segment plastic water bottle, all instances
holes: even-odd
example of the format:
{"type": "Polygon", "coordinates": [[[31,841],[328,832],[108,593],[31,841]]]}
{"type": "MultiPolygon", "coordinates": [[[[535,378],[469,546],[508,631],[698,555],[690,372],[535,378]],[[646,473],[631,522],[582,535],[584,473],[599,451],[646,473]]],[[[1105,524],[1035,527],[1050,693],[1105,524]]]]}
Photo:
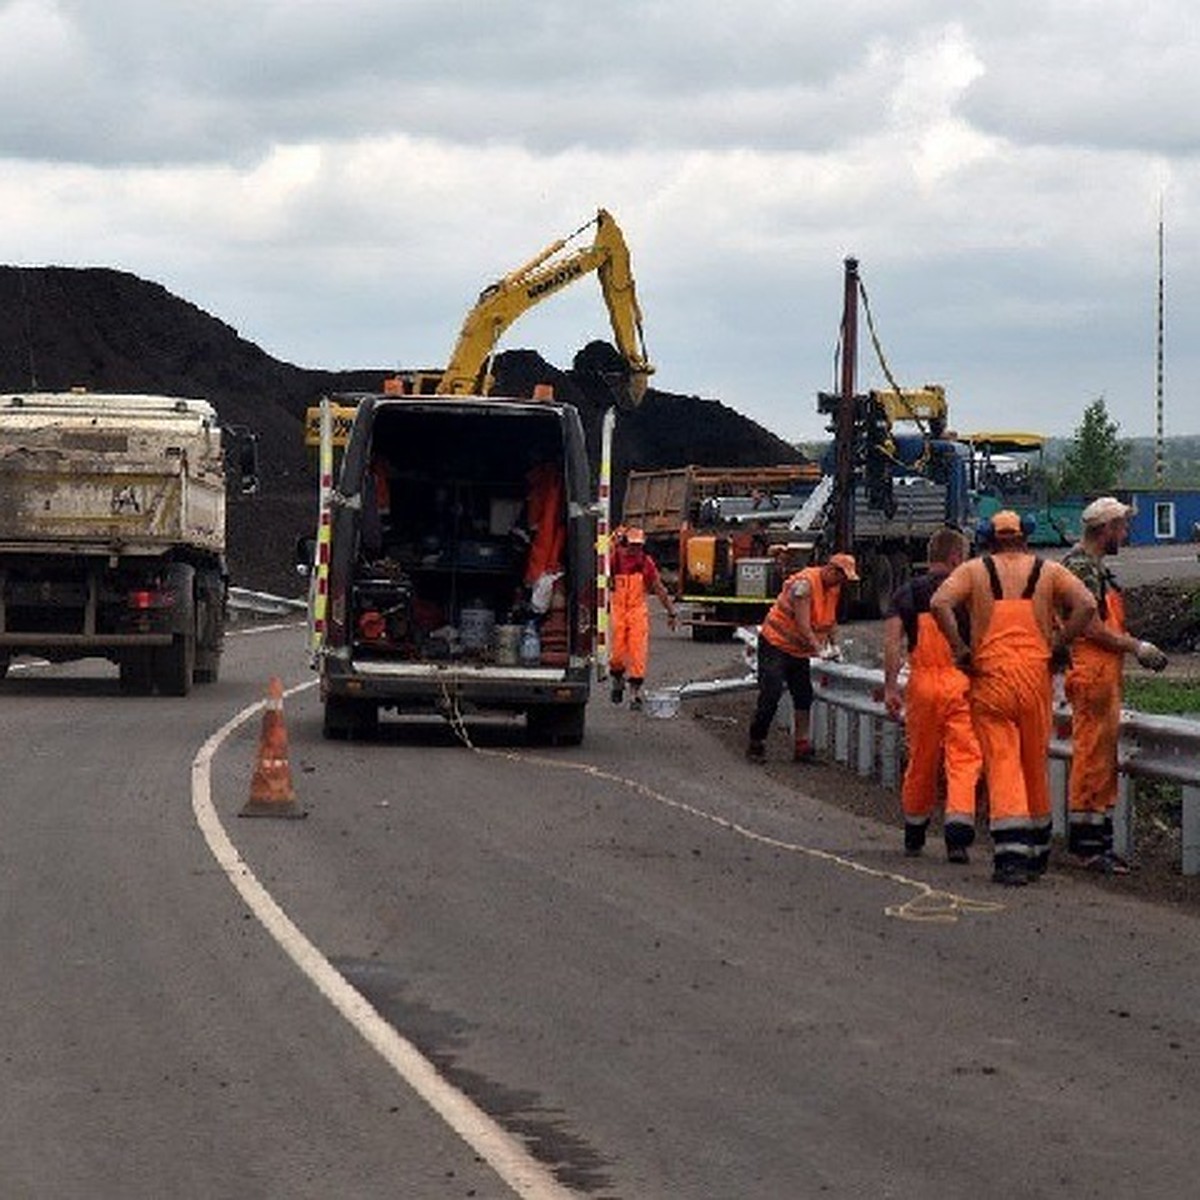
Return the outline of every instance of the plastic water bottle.
{"type": "Polygon", "coordinates": [[[540,638],[536,622],[531,620],[526,623],[523,629],[520,644],[520,660],[523,665],[530,666],[539,665],[541,656],[540,638]]]}

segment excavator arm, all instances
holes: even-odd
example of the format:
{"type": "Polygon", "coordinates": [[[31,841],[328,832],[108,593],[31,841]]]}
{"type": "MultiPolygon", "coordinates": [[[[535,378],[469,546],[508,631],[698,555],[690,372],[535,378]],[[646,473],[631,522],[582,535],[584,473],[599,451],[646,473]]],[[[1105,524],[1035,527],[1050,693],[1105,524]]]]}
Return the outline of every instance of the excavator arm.
{"type": "Polygon", "coordinates": [[[558,239],[525,264],[485,289],[464,321],[448,365],[437,386],[438,395],[486,394],[490,389],[489,365],[502,333],[530,307],[593,271],[597,272],[617,347],[630,369],[625,402],[632,407],[641,402],[653,367],[646,356],[641,315],[631,269],[628,247],[619,227],[607,210],[599,210],[596,218],[567,238],[558,239]],[[564,253],[572,241],[594,224],[596,231],[592,244],[564,253]]]}

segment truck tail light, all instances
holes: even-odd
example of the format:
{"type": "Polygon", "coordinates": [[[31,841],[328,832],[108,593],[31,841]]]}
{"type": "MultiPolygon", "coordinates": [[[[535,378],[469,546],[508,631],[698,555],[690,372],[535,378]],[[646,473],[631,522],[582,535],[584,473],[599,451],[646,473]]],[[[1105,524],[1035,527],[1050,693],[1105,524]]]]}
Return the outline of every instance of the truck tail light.
{"type": "Polygon", "coordinates": [[[175,603],[175,593],[169,589],[151,588],[138,588],[130,591],[127,595],[127,607],[132,610],[141,612],[164,609],[173,607],[175,603]]]}

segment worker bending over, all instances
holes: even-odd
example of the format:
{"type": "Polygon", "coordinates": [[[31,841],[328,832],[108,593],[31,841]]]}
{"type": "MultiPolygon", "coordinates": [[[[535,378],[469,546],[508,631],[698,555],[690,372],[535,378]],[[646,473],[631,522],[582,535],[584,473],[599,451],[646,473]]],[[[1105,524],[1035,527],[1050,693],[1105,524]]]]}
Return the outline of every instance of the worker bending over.
{"type": "Polygon", "coordinates": [[[1065,677],[1066,694],[1072,708],[1072,752],[1068,796],[1068,850],[1075,865],[1110,874],[1128,874],[1128,863],[1113,851],[1113,815],[1118,789],[1118,747],[1124,656],[1132,653],[1141,665],[1157,672],[1167,666],[1167,658],[1158,647],[1127,633],[1122,592],[1104,562],[1107,555],[1116,555],[1127,536],[1130,508],[1110,495],[1090,503],[1082,513],[1082,539],[1061,561],[1090,591],[1098,605],[1095,617],[1072,649],[1072,664],[1065,677]]]}
{"type": "Polygon", "coordinates": [[[794,712],[794,762],[813,762],[816,756],[810,740],[810,713],[813,696],[810,661],[816,655],[834,650],[838,607],[843,584],[859,580],[855,560],[851,554],[833,554],[825,564],[807,567],[789,576],[760,628],[757,651],[757,703],[750,727],[746,755],[751,761],[765,761],[765,741],[786,685],[792,699],[794,712]]]}
{"type": "Polygon", "coordinates": [[[1097,607],[1089,591],[1063,565],[1034,556],[1027,548],[1025,526],[1016,512],[1005,510],[995,513],[985,532],[987,552],[956,567],[935,591],[929,606],[958,663],[971,674],[970,699],[973,723],[983,756],[994,858],[993,880],[1004,885],[1023,885],[1043,873],[1048,863],[1051,823],[1048,777],[1048,755],[1052,724],[1051,666],[1090,623],[1097,607]],[[960,634],[955,613],[964,606],[970,621],[970,646],[960,634]]]}
{"type": "MultiPolygon", "coordinates": [[[[944,835],[948,862],[966,863],[975,834],[976,791],[982,768],[982,757],[973,726],[968,696],[969,678],[955,661],[953,652],[930,612],[930,598],[950,572],[968,558],[968,539],[956,529],[944,528],[931,535],[927,548],[928,571],[911,579],[893,593],[884,621],[884,700],[889,715],[898,719],[903,711],[907,748],[907,764],[901,788],[905,854],[920,855],[935,805],[940,775],[944,772],[946,789],[944,835]],[[907,684],[901,693],[898,674],[906,658],[909,671],[907,684]]],[[[965,642],[970,638],[966,614],[957,613],[960,638],[965,642]]]]}
{"type": "Polygon", "coordinates": [[[648,665],[649,637],[648,592],[656,595],[666,611],[669,628],[674,630],[676,621],[674,605],[663,583],[655,561],[645,550],[644,530],[632,527],[617,531],[610,562],[611,589],[611,645],[609,665],[611,680],[611,698],[614,703],[622,703],[626,676],[631,688],[630,708],[637,710],[643,706],[642,690],[648,665]]]}

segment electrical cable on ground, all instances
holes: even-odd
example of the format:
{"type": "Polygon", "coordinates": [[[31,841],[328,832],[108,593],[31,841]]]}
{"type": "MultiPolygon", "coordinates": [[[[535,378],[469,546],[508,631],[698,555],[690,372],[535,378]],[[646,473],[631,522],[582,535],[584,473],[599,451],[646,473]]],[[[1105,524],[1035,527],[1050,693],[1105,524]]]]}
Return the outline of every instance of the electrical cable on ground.
{"type": "Polygon", "coordinates": [[[669,796],[637,780],[612,773],[588,763],[557,759],[515,751],[483,749],[474,745],[455,701],[446,690],[450,725],[464,746],[479,755],[504,759],[515,763],[576,772],[622,787],[655,802],[760,844],[827,863],[858,874],[916,890],[917,894],[903,903],[885,906],[885,915],[901,920],[926,923],[955,923],[961,914],[999,912],[1006,907],[1001,902],[977,900],[933,886],[899,873],[871,867],[835,853],[776,838],[669,796]]]}

